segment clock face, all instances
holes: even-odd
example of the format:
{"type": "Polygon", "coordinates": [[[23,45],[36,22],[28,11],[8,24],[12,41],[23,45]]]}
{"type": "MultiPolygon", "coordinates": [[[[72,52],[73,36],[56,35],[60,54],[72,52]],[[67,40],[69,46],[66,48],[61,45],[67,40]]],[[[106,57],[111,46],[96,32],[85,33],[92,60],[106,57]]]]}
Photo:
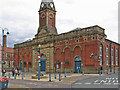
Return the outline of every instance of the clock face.
{"type": "Polygon", "coordinates": [[[42,3],[41,6],[42,7],[45,5],[42,3]]]}
{"type": "Polygon", "coordinates": [[[50,5],[53,9],[53,3],[52,3],[50,5]]]}

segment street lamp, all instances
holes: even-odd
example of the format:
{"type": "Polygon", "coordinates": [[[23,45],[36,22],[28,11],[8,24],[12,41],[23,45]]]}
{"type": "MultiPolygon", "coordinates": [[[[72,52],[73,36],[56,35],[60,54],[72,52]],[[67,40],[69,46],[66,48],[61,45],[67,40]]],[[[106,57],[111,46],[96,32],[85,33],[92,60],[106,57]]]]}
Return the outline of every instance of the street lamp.
{"type": "MultiPolygon", "coordinates": [[[[7,36],[9,33],[7,28],[4,28],[4,29],[0,27],[2,31],[2,62],[4,59],[4,37],[3,39],[4,35],[4,32],[6,29],[7,33],[6,32],[7,36]]],[[[2,65],[2,72],[3,70],[3,63],[2,65]]]]}
{"type": "Polygon", "coordinates": [[[39,63],[41,63],[40,58],[40,49],[41,45],[39,43],[38,48],[38,80],[40,80],[40,68],[41,64],[39,63]]]}

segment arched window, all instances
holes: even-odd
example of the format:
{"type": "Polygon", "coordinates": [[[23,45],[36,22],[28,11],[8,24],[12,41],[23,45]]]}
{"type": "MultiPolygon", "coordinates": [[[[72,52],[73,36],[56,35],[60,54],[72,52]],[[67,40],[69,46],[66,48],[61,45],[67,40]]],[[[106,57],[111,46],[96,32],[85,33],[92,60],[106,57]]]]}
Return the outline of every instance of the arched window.
{"type": "Polygon", "coordinates": [[[109,63],[109,50],[107,45],[106,47],[106,64],[108,67],[109,63]]]}
{"type": "Polygon", "coordinates": [[[118,65],[118,49],[116,49],[116,65],[118,65]]]}

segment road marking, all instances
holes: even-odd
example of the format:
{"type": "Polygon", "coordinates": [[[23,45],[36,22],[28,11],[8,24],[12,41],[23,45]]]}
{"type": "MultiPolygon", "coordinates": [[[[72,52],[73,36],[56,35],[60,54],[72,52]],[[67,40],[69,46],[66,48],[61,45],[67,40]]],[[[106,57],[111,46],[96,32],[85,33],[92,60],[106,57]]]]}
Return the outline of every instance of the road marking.
{"type": "Polygon", "coordinates": [[[113,84],[115,81],[116,80],[113,80],[113,84]]]}
{"type": "Polygon", "coordinates": [[[107,82],[110,83],[112,81],[110,80],[107,82]]]}
{"type": "Polygon", "coordinates": [[[106,85],[111,85],[111,83],[103,83],[106,85]]]}
{"type": "Polygon", "coordinates": [[[118,83],[118,79],[116,82],[118,83]]]}
{"type": "Polygon", "coordinates": [[[114,83],[114,85],[118,85],[120,83],[114,83]]]}
{"type": "Polygon", "coordinates": [[[99,85],[100,85],[100,83],[94,83],[92,84],[99,85]]]}
{"type": "Polygon", "coordinates": [[[99,81],[97,80],[93,82],[95,82],[95,83],[99,81]]]}
{"type": "Polygon", "coordinates": [[[90,85],[92,83],[86,83],[84,84],[90,85]]]}
{"type": "Polygon", "coordinates": [[[112,79],[114,79],[113,77],[112,79]]]}
{"type": "Polygon", "coordinates": [[[118,79],[117,77],[116,79],[118,79]]]}
{"type": "Polygon", "coordinates": [[[102,80],[100,81],[106,83],[108,81],[106,80],[102,80]]]}
{"type": "Polygon", "coordinates": [[[81,83],[74,83],[77,84],[83,84],[81,83]]]}

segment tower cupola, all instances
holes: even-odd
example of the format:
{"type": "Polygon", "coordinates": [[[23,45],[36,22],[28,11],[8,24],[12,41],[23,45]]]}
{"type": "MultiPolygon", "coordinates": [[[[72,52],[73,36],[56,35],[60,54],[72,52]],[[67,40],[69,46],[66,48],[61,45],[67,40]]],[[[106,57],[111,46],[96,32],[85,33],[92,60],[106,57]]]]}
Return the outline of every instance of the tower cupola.
{"type": "Polygon", "coordinates": [[[42,0],[40,6],[40,8],[38,12],[39,12],[39,26],[38,33],[42,30],[40,29],[44,30],[42,29],[46,30],[46,32],[53,34],[57,34],[56,23],[56,13],[55,6],[53,0],[42,0]]]}

